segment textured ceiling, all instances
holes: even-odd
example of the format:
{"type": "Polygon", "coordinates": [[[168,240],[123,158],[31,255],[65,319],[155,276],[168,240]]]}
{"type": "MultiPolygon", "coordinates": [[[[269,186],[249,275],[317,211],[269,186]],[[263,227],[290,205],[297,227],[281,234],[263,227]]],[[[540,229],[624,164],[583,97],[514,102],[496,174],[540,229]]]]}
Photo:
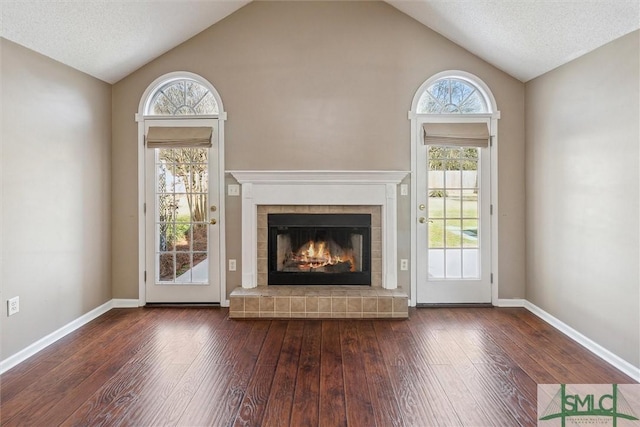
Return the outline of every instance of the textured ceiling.
{"type": "Polygon", "coordinates": [[[41,0],[19,0],[13,1],[1,0],[2,14],[2,33],[3,37],[107,82],[114,83],[164,53],[192,37],[245,5],[250,1],[157,0],[153,1],[130,0],[120,1],[111,0],[69,1],[41,0]]]}
{"type": "MultiPolygon", "coordinates": [[[[1,36],[110,83],[114,83],[160,55],[176,46],[245,5],[249,0],[154,0],[74,0],[66,1],[44,0],[0,0],[2,8],[1,36]]],[[[640,27],[640,2],[636,0],[455,0],[443,1],[421,0],[389,0],[388,3],[516,78],[527,81],[640,27]]]]}
{"type": "Polygon", "coordinates": [[[388,3],[454,42],[518,79],[525,82],[572,60],[628,33],[640,28],[640,1],[618,0],[477,0],[455,1],[413,1],[391,0],[388,3]]]}

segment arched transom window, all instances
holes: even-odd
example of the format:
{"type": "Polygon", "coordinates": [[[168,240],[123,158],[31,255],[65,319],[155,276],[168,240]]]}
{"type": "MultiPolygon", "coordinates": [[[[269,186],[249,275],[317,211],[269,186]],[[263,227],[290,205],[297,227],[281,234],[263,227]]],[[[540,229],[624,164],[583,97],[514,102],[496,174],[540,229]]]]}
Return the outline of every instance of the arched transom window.
{"type": "Polygon", "coordinates": [[[466,80],[454,77],[445,77],[437,80],[433,83],[424,91],[419,99],[417,106],[417,114],[478,114],[490,112],[484,96],[476,86],[466,80]]]}
{"type": "Polygon", "coordinates": [[[186,78],[182,78],[169,81],[158,88],[153,94],[148,105],[147,112],[148,115],[166,115],[171,116],[194,115],[213,115],[219,113],[219,107],[214,96],[209,89],[202,84],[194,80],[186,78]]]}

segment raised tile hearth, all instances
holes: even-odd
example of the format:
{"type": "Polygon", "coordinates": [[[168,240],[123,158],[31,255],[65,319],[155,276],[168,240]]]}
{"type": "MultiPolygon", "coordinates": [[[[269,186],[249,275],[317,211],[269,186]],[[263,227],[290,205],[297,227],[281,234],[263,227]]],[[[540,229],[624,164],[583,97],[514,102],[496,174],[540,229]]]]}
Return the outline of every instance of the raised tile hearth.
{"type": "Polygon", "coordinates": [[[253,288],[237,288],[231,292],[229,314],[230,318],[309,318],[326,319],[349,318],[408,318],[408,295],[398,289],[388,289],[357,286],[332,285],[324,286],[285,286],[272,285],[253,288]]]}

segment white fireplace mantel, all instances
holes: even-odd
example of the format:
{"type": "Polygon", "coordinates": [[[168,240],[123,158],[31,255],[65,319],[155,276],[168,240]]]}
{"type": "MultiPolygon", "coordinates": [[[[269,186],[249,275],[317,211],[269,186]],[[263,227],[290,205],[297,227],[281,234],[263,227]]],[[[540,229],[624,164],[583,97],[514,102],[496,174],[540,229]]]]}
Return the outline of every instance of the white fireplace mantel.
{"type": "Polygon", "coordinates": [[[382,287],[388,289],[396,289],[397,283],[397,186],[409,173],[405,171],[228,171],[242,186],[242,288],[253,288],[257,286],[257,206],[262,205],[377,205],[382,207],[382,287]]]}

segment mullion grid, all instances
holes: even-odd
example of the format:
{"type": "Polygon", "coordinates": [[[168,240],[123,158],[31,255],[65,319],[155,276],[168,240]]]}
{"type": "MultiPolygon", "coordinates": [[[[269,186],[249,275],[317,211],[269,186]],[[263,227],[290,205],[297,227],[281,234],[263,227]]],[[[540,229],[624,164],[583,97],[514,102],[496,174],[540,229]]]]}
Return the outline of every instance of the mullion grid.
{"type": "MultiPolygon", "coordinates": [[[[189,257],[189,271],[193,270],[194,242],[194,225],[199,224],[206,224],[206,217],[201,221],[194,221],[193,212],[189,211],[189,222],[177,221],[177,215],[173,214],[170,222],[161,222],[159,218],[159,211],[158,207],[160,197],[164,195],[171,195],[173,209],[177,210],[178,203],[177,196],[182,194],[186,197],[192,196],[207,197],[209,192],[200,192],[188,191],[185,184],[184,192],[176,192],[177,177],[174,166],[179,165],[188,165],[190,168],[195,165],[204,165],[208,168],[208,157],[202,162],[191,161],[178,163],[174,162],[159,161],[159,149],[156,149],[155,162],[155,168],[156,182],[158,182],[158,172],[161,166],[170,173],[173,178],[170,191],[168,188],[164,192],[160,192],[157,184],[155,188],[156,198],[156,239],[159,237],[160,231],[162,224],[167,224],[171,227],[173,240],[171,244],[171,251],[162,251],[159,246],[159,242],[156,240],[156,251],[157,255],[156,260],[157,277],[160,279],[160,261],[163,254],[171,254],[173,266],[172,271],[173,276],[171,282],[176,284],[177,276],[177,263],[178,253],[185,253],[185,251],[177,251],[176,238],[178,224],[188,224],[189,236],[188,238],[189,246],[187,253],[189,257]]],[[[187,283],[192,283],[192,275],[187,283]]],[[[208,246],[205,252],[208,252],[208,246]]],[[[166,282],[167,280],[158,280],[166,282]]]]}
{"type": "MultiPolygon", "coordinates": [[[[465,236],[464,231],[464,226],[465,220],[475,221],[476,225],[476,238],[477,243],[475,248],[479,254],[480,248],[480,236],[479,232],[480,216],[480,197],[476,200],[475,217],[466,216],[464,210],[464,199],[465,191],[480,191],[479,182],[473,187],[464,186],[464,169],[462,166],[462,161],[473,161],[476,165],[476,173],[479,173],[479,158],[470,159],[464,158],[464,151],[462,147],[445,147],[449,150],[454,150],[458,151],[457,157],[445,157],[445,152],[441,152],[441,157],[432,157],[430,151],[428,154],[428,161],[436,161],[440,163],[443,174],[442,188],[433,188],[429,186],[428,191],[437,191],[442,195],[443,201],[443,214],[442,218],[434,218],[429,215],[429,224],[438,221],[442,227],[443,275],[443,279],[452,278],[476,278],[477,276],[465,276],[464,271],[465,246],[464,243],[465,236]],[[452,277],[447,268],[447,260],[451,251],[458,251],[460,258],[459,268],[456,276],[452,277]],[[449,247],[450,239],[447,232],[447,225],[452,223],[456,224],[460,241],[459,247],[449,247]],[[453,210],[449,204],[452,203],[449,196],[449,191],[454,191],[458,192],[459,200],[455,202],[458,206],[458,215],[452,217],[449,212],[453,210]],[[447,172],[452,172],[459,173],[459,186],[452,186],[447,177],[447,172]],[[456,162],[458,166],[454,169],[449,169],[446,162],[456,162]]],[[[432,170],[430,166],[426,169],[432,170]]]]}

